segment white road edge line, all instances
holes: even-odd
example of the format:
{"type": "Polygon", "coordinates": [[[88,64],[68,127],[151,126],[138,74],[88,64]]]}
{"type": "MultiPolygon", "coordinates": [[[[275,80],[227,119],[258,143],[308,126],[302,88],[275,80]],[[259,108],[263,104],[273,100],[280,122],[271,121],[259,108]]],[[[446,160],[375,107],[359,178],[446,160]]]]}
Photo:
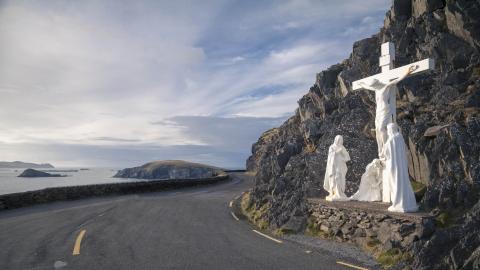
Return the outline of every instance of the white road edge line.
{"type": "Polygon", "coordinates": [[[260,232],[256,230],[251,230],[254,232],[264,237],[273,241],[281,244],[282,242],[283,244],[283,241],[276,239],[260,232]]]}
{"type": "Polygon", "coordinates": [[[363,270],[369,270],[366,268],[360,267],[355,265],[340,261],[336,261],[336,263],[342,265],[356,269],[363,270]]]}
{"type": "Polygon", "coordinates": [[[239,219],[232,211],[231,213],[232,217],[238,221],[239,221],[239,219]]]}

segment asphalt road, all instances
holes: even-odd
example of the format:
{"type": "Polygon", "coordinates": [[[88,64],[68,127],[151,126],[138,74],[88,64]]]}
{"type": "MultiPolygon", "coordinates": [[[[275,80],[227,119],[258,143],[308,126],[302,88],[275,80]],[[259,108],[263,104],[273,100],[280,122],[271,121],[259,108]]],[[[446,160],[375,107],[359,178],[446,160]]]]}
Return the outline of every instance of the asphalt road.
{"type": "MultiPolygon", "coordinates": [[[[228,202],[252,185],[249,177],[241,173],[234,173],[230,181],[213,186],[185,189],[173,191],[80,200],[72,202],[60,202],[0,212],[0,269],[199,269],[353,269],[338,263],[338,261],[360,265],[358,258],[338,257],[325,250],[317,249],[284,239],[279,243],[254,232],[252,226],[244,220],[237,220],[231,213],[228,202]]],[[[332,247],[339,244],[332,242],[332,247]]]]}

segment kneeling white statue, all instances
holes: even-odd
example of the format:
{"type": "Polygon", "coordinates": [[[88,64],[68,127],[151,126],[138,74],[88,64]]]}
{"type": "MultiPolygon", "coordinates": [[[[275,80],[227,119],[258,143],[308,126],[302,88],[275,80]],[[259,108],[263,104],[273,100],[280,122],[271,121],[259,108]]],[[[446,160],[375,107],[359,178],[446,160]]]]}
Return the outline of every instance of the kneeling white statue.
{"type": "Polygon", "coordinates": [[[366,201],[382,201],[382,179],[381,175],[382,171],[382,162],[378,159],[374,159],[371,163],[367,165],[365,173],[361,176],[361,180],[358,191],[353,195],[349,199],[351,200],[366,201]]]}
{"type": "Polygon", "coordinates": [[[347,151],[343,145],[343,138],[340,134],[335,137],[334,143],[329,147],[329,151],[328,155],[327,164],[323,187],[330,194],[325,198],[327,201],[344,200],[349,200],[345,194],[345,178],[347,171],[347,167],[346,162],[350,160],[350,157],[347,151]]]}
{"type": "Polygon", "coordinates": [[[383,149],[384,153],[384,159],[385,167],[383,171],[383,177],[384,185],[383,192],[384,202],[389,200],[393,203],[388,209],[388,211],[397,212],[414,212],[418,210],[414,193],[410,183],[408,171],[408,166],[406,154],[406,148],[403,136],[398,130],[398,126],[394,123],[389,123],[387,127],[388,138],[383,149]]]}

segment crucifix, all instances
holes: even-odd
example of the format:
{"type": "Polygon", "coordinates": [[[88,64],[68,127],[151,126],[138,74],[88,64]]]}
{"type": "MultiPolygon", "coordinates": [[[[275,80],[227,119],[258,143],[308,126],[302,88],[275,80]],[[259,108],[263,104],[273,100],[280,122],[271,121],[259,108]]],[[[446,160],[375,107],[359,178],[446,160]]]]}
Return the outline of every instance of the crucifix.
{"type": "Polygon", "coordinates": [[[392,123],[396,123],[396,95],[397,89],[396,85],[402,80],[412,75],[417,74],[434,69],[434,60],[429,58],[407,65],[400,67],[394,69],[395,51],[394,43],[388,42],[381,45],[381,56],[379,60],[379,65],[381,68],[381,73],[356,81],[352,82],[352,90],[359,90],[364,89],[376,92],[375,93],[376,108],[375,125],[376,137],[379,157],[383,159],[383,148],[388,136],[387,133],[387,124],[392,123]]]}

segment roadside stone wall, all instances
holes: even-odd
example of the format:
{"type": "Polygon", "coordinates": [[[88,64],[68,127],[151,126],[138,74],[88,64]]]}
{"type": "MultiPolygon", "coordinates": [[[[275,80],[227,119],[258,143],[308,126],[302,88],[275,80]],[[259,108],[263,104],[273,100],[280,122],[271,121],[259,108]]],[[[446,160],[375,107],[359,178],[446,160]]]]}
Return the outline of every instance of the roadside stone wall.
{"type": "Polygon", "coordinates": [[[427,239],[432,235],[435,230],[435,220],[433,216],[425,213],[393,213],[387,211],[387,204],[381,203],[359,202],[328,202],[322,199],[310,199],[308,202],[310,217],[307,231],[313,234],[326,238],[334,239],[341,242],[351,242],[376,255],[395,249],[402,252],[409,252],[412,248],[415,242],[421,239],[427,239]]]}
{"type": "Polygon", "coordinates": [[[195,179],[156,180],[120,183],[114,183],[90,185],[48,188],[40,190],[0,195],[0,210],[10,209],[28,206],[43,203],[58,201],[66,201],[99,196],[116,195],[138,193],[153,192],[171,189],[190,187],[200,185],[205,185],[214,184],[228,179],[229,175],[222,175],[211,178],[195,179]]]}

